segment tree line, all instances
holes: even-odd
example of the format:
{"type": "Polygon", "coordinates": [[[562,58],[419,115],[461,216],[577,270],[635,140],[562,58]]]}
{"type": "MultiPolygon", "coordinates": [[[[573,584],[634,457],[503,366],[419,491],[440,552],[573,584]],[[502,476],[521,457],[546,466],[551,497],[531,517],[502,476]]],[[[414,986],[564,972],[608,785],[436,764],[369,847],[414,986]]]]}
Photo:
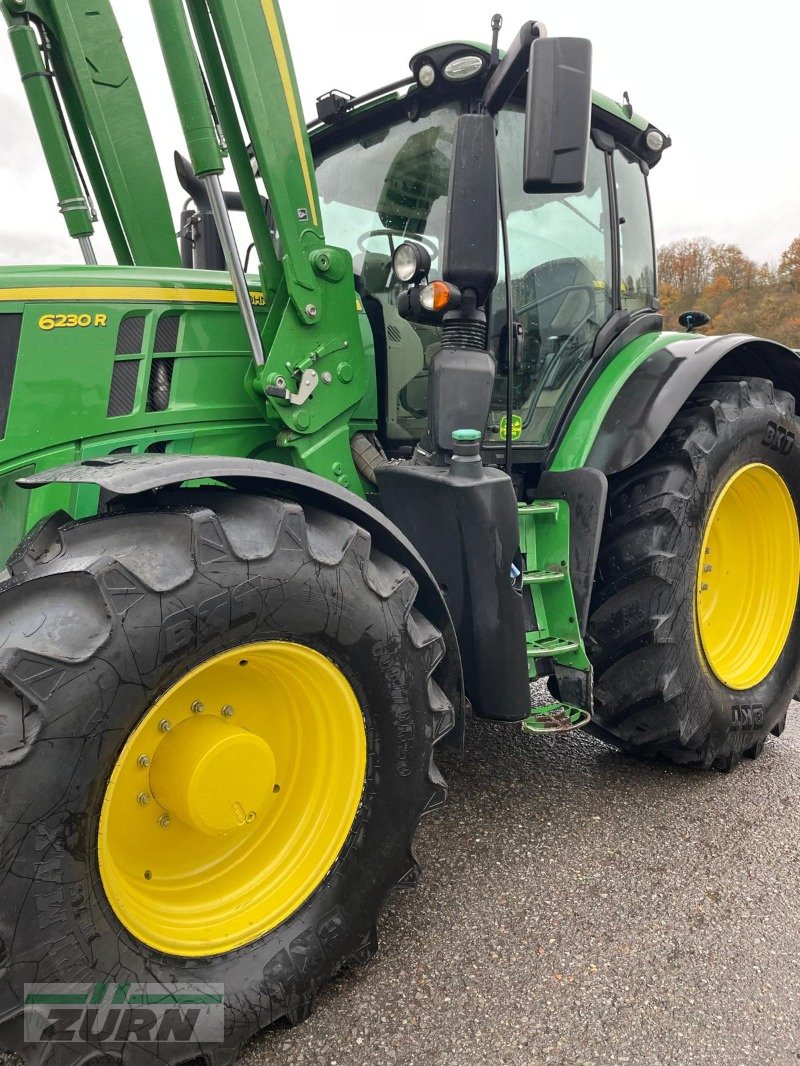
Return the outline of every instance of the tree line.
{"type": "Polygon", "coordinates": [[[700,310],[710,315],[712,323],[701,332],[710,333],[747,333],[778,340],[790,347],[800,349],[800,237],[795,238],[782,254],[776,267],[750,259],[737,245],[716,242],[704,237],[673,241],[658,250],[659,291],[666,327],[680,329],[677,316],[685,310],[700,310]]]}

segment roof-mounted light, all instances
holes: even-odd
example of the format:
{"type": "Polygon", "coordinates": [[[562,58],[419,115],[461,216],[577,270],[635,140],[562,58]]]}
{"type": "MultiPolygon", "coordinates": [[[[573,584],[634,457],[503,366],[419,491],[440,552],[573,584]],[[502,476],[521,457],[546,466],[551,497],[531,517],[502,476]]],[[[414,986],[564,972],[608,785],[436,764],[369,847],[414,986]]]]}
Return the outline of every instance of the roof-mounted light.
{"type": "Polygon", "coordinates": [[[658,153],[663,150],[665,143],[664,135],[656,129],[651,129],[647,132],[646,139],[646,146],[652,151],[658,153]]]}
{"type": "Polygon", "coordinates": [[[443,74],[449,81],[465,81],[480,73],[484,65],[484,57],[478,54],[467,54],[452,59],[444,67],[443,74]]]}
{"type": "Polygon", "coordinates": [[[436,74],[434,67],[429,63],[423,63],[420,67],[417,73],[417,80],[422,88],[429,88],[434,82],[436,74]]]}

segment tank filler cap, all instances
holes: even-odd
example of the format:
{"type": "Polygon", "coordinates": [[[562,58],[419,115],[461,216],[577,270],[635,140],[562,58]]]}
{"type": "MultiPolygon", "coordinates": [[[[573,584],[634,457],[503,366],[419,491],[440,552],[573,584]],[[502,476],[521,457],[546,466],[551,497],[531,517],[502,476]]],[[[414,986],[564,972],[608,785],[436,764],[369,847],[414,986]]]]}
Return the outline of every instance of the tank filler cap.
{"type": "Polygon", "coordinates": [[[450,466],[450,475],[478,478],[483,477],[483,469],[481,455],[482,432],[475,429],[458,429],[452,432],[453,446],[453,453],[450,466]]]}
{"type": "Polygon", "coordinates": [[[482,439],[482,433],[476,429],[458,429],[452,432],[453,447],[454,455],[471,456],[478,455],[480,451],[482,439]]]}

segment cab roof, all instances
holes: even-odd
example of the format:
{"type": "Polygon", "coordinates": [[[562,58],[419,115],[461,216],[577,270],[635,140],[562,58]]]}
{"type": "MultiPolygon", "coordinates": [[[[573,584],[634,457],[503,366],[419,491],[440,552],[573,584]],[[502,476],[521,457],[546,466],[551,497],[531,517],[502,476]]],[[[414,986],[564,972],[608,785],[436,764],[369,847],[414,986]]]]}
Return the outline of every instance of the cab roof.
{"type": "MultiPolygon", "coordinates": [[[[439,97],[482,90],[491,72],[491,47],[481,42],[452,40],[438,43],[415,53],[409,63],[412,75],[357,98],[333,91],[317,99],[318,118],[309,124],[313,142],[324,129],[330,130],[331,126],[346,127],[369,112],[380,111],[386,105],[407,101],[409,105],[421,104],[427,98],[432,101],[439,97]],[[466,55],[480,55],[484,60],[483,69],[470,78],[460,82],[447,82],[440,75],[431,87],[425,87],[418,81],[418,71],[428,61],[441,72],[450,60],[466,55]]],[[[673,142],[659,130],[663,141],[661,149],[654,152],[647,143],[650,131],[657,129],[644,117],[634,112],[628,101],[620,103],[596,90],[592,94],[592,128],[611,134],[616,142],[622,145],[649,167],[657,165],[664,151],[673,142]]],[[[321,141],[329,139],[323,134],[321,141]]]]}

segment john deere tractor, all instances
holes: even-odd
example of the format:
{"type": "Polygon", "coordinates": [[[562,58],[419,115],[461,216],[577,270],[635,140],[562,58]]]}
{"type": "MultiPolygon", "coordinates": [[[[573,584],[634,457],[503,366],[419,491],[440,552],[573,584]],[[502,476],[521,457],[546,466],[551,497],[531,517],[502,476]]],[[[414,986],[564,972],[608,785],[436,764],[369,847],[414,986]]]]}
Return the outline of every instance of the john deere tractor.
{"type": "Polygon", "coordinates": [[[150,0],[186,144],[175,159],[187,200],[177,224],[109,0],[0,0],[24,87],[68,232],[79,242],[85,265],[0,269],[0,613],[0,1038],[5,1046],[50,1061],[231,1061],[247,1037],[276,1020],[302,1021],[330,975],[375,951],[377,915],[391,887],[416,881],[412,842],[419,818],[445,800],[433,753],[440,742],[459,744],[470,715],[505,722],[535,734],[585,727],[627,752],[727,771],[781,731],[799,679],[800,471],[795,412],[800,366],[796,353],[765,339],[697,334],[700,312],[684,315],[685,334],[662,331],[647,178],[671,141],[658,127],[590,89],[590,45],[527,22],[502,53],[497,16],[490,46],[454,41],[417,52],[408,76],[358,99],[336,91],[319,98],[317,118],[305,127],[283,25],[275,0],[150,0]],[[204,1036],[182,1017],[147,1028],[140,1007],[187,984],[223,1005],[224,1031],[204,1036]],[[97,265],[92,234],[100,218],[116,264],[97,265]],[[548,676],[553,705],[531,711],[530,681],[548,676]],[[238,249],[231,216],[252,247],[238,249]]]}

